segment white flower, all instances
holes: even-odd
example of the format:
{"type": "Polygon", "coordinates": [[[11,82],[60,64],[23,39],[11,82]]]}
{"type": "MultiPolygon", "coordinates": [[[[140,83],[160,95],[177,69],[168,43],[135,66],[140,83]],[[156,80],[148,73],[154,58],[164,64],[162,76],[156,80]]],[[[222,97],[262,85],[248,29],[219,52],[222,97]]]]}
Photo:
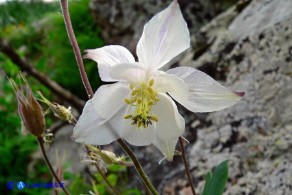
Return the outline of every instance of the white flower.
{"type": "Polygon", "coordinates": [[[178,67],[164,72],[159,69],[166,64],[173,58],[190,47],[190,38],[186,23],[183,18],[177,1],[173,1],[166,9],[156,15],[144,26],[144,30],[142,36],[139,41],[136,50],[139,61],[137,63],[131,53],[125,47],[113,45],[87,51],[86,57],[97,62],[100,76],[103,81],[116,83],[101,86],[96,92],[93,98],[87,102],[80,118],[74,129],[73,138],[78,142],[87,144],[102,145],[108,144],[120,138],[125,140],[132,145],[142,146],[153,144],[159,149],[168,160],[172,160],[175,148],[178,138],[183,134],[185,127],[185,122],[182,116],[178,112],[178,110],[172,98],[189,110],[193,112],[209,112],[221,110],[234,104],[239,100],[243,94],[230,91],[221,85],[203,72],[187,67],[178,67]]]}

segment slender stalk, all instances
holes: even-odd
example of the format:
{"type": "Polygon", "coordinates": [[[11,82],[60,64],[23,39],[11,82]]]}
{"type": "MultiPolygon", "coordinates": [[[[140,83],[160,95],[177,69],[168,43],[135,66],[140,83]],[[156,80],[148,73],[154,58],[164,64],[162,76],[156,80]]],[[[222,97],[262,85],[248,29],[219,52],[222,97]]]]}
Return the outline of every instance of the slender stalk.
{"type": "Polygon", "coordinates": [[[144,186],[145,190],[145,194],[147,195],[151,195],[151,191],[150,190],[145,183],[146,182],[142,182],[144,186]]]}
{"type": "Polygon", "coordinates": [[[68,8],[68,1],[66,0],[60,0],[61,4],[62,12],[63,13],[64,21],[68,36],[74,51],[75,56],[78,66],[82,81],[87,93],[88,97],[91,98],[92,98],[94,94],[88,79],[85,69],[82,59],[81,53],[75,36],[71,22],[70,16],[68,8]]]}
{"type": "MultiPolygon", "coordinates": [[[[98,171],[102,177],[105,182],[106,182],[109,187],[114,193],[114,194],[119,195],[120,195],[119,191],[117,191],[117,189],[113,186],[112,185],[108,180],[105,175],[97,164],[95,164],[95,166],[98,171]]],[[[89,152],[89,148],[86,146],[85,145],[87,152],[89,152]]]]}
{"type": "Polygon", "coordinates": [[[121,139],[119,139],[117,140],[120,145],[129,156],[133,162],[136,169],[141,178],[147,186],[152,193],[153,194],[158,195],[158,193],[157,191],[152,184],[145,173],[139,161],[133,152],[128,145],[121,139]]]}
{"type": "Polygon", "coordinates": [[[184,162],[185,169],[189,182],[193,195],[197,195],[196,194],[192,180],[190,173],[190,171],[188,165],[186,154],[185,150],[184,141],[182,137],[179,137],[179,141],[182,153],[182,158],[184,162]]]}
{"type": "Polygon", "coordinates": [[[70,195],[69,191],[64,187],[61,186],[63,186],[60,180],[56,174],[47,156],[46,151],[44,146],[44,142],[42,137],[38,137],[37,140],[41,149],[44,159],[51,173],[51,174],[57,182],[62,189],[66,195],[70,195]]]}
{"type": "Polygon", "coordinates": [[[53,190],[55,195],[59,195],[59,194],[58,190],[54,188],[53,190]]]}
{"type": "Polygon", "coordinates": [[[119,195],[120,195],[120,194],[111,184],[103,173],[102,171],[97,164],[95,166],[103,178],[104,180],[110,188],[114,193],[114,194],[119,195]]]}

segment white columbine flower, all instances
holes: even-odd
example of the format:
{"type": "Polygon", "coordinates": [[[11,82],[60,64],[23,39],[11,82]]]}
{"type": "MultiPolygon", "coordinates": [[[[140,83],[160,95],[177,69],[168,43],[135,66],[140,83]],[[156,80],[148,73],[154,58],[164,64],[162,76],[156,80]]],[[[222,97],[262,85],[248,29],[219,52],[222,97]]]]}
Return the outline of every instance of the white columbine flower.
{"type": "Polygon", "coordinates": [[[144,26],[144,30],[142,36],[139,41],[136,50],[139,61],[135,62],[133,55],[125,48],[121,46],[113,45],[87,51],[86,57],[97,62],[100,76],[103,81],[116,83],[101,86],[96,92],[93,98],[86,103],[84,110],[74,129],[73,138],[78,142],[87,144],[102,145],[108,144],[120,138],[125,140],[132,145],[141,146],[153,144],[159,149],[168,160],[172,160],[176,144],[179,137],[183,134],[185,127],[185,122],[183,118],[179,113],[176,105],[172,98],[189,110],[193,112],[209,112],[221,110],[234,104],[239,101],[243,93],[239,93],[233,92],[224,87],[204,73],[195,69],[188,67],[180,67],[169,70],[165,72],[159,69],[165,65],[173,58],[190,47],[190,38],[186,23],[183,18],[177,1],[175,0],[164,10],[156,15],[144,26]]]}

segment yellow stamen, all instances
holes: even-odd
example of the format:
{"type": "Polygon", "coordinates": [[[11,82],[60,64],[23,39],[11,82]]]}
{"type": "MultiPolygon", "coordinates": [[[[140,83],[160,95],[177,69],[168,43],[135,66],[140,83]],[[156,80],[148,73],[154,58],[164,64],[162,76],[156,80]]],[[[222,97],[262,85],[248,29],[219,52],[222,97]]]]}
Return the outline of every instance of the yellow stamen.
{"type": "Polygon", "coordinates": [[[132,84],[130,84],[130,89],[133,89],[134,87],[134,85],[132,84]]]}
{"type": "Polygon", "coordinates": [[[152,86],[153,86],[154,82],[154,80],[152,78],[149,82],[149,85],[152,86]]]}
{"type": "Polygon", "coordinates": [[[126,98],[125,101],[127,104],[131,104],[131,100],[126,98]]]}
{"type": "Polygon", "coordinates": [[[158,117],[156,115],[152,115],[151,118],[153,121],[158,122],[158,117]]]}
{"type": "Polygon", "coordinates": [[[124,116],[124,119],[131,119],[131,124],[134,125],[139,128],[147,128],[148,126],[153,124],[153,121],[158,123],[158,118],[157,116],[152,114],[151,110],[151,106],[157,103],[160,100],[157,98],[158,92],[153,88],[154,82],[153,78],[147,83],[143,82],[138,85],[130,84],[129,88],[133,91],[132,92],[130,96],[130,98],[126,98],[125,101],[128,105],[135,106],[136,108],[133,114],[129,114],[124,116]]]}
{"type": "Polygon", "coordinates": [[[132,115],[126,115],[125,114],[124,119],[128,119],[132,118],[132,115]]]}

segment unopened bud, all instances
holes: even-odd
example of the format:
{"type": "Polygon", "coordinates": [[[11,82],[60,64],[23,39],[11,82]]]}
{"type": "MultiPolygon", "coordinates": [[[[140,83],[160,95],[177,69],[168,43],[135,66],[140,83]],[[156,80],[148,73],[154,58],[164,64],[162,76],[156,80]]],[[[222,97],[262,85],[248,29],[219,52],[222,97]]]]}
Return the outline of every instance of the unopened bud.
{"type": "Polygon", "coordinates": [[[93,146],[87,145],[85,146],[90,150],[89,157],[93,160],[97,161],[97,162],[101,160],[107,165],[114,164],[120,164],[123,158],[122,157],[118,157],[112,152],[105,150],[101,150],[93,146]]]}
{"type": "Polygon", "coordinates": [[[61,119],[69,122],[70,123],[74,123],[75,121],[74,115],[73,117],[71,110],[71,107],[66,108],[65,106],[57,104],[58,103],[53,103],[51,102],[42,95],[41,92],[38,91],[38,93],[42,99],[41,101],[48,105],[52,111],[53,111],[55,116],[61,119]]]}
{"type": "Polygon", "coordinates": [[[119,162],[119,158],[117,157],[116,156],[113,152],[108,151],[104,150],[100,150],[100,155],[103,161],[107,164],[113,164],[119,162]]]}
{"type": "Polygon", "coordinates": [[[20,78],[24,81],[24,85],[18,86],[13,79],[9,79],[17,98],[18,102],[18,111],[22,122],[23,128],[22,126],[23,132],[29,132],[32,134],[37,137],[41,137],[45,130],[45,121],[44,114],[40,105],[36,99],[33,95],[30,87],[27,81],[22,74],[20,74],[20,78]]]}

